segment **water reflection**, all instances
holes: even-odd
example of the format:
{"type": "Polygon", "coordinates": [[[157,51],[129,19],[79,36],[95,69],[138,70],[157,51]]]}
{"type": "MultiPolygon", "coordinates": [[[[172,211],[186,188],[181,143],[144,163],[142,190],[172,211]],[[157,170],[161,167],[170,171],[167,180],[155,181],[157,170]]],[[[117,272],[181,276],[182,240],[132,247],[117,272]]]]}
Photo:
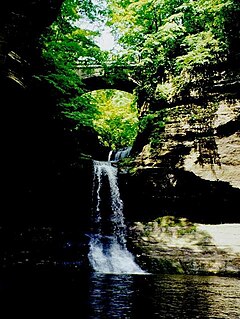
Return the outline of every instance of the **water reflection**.
{"type": "Polygon", "coordinates": [[[89,304],[91,308],[90,315],[90,319],[105,318],[154,318],[189,319],[200,318],[204,319],[223,318],[240,319],[240,280],[236,278],[230,278],[195,276],[151,275],[102,275],[94,274],[92,277],[89,295],[89,304]]]}
{"type": "Polygon", "coordinates": [[[133,302],[133,296],[134,292],[133,285],[134,277],[130,275],[109,275],[94,273],[91,278],[91,282],[89,294],[90,302],[90,318],[131,318],[131,314],[133,302]]]}
{"type": "Polygon", "coordinates": [[[63,313],[67,314],[64,318],[97,319],[150,319],[154,318],[173,319],[240,319],[240,278],[235,278],[207,276],[156,275],[118,275],[91,273],[71,270],[67,271],[62,270],[57,272],[53,271],[18,273],[0,276],[0,306],[3,313],[7,313],[4,318],[14,318],[18,317],[31,318],[41,315],[41,318],[62,318],[63,313]]]}

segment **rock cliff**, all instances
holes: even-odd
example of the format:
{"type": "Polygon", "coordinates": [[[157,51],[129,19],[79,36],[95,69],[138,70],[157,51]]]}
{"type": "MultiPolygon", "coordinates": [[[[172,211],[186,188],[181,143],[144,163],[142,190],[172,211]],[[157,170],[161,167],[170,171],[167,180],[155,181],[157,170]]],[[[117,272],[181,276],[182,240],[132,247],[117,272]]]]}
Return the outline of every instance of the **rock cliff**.
{"type": "Polygon", "coordinates": [[[240,147],[239,122],[240,100],[236,98],[232,100],[221,98],[210,106],[211,112],[204,106],[195,105],[187,106],[176,106],[166,112],[165,119],[165,125],[161,132],[154,135],[155,140],[148,138],[147,142],[135,154],[134,160],[130,163],[129,176],[123,178],[127,189],[125,198],[130,217],[146,219],[169,214],[181,217],[186,217],[193,221],[206,223],[231,222],[240,222],[240,216],[237,208],[240,191],[240,147]]]}
{"type": "Polygon", "coordinates": [[[56,99],[48,86],[40,81],[34,75],[43,73],[44,63],[41,57],[39,37],[56,18],[63,0],[40,0],[36,1],[28,0],[24,2],[9,0],[0,14],[0,82],[2,95],[1,122],[1,210],[0,223],[24,224],[45,222],[50,223],[71,223],[73,218],[83,218],[79,204],[79,198],[83,198],[81,208],[86,211],[89,209],[87,201],[91,192],[91,163],[86,165],[89,169],[83,168],[86,159],[80,163],[80,152],[90,152],[98,147],[98,141],[95,133],[87,129],[80,132],[72,133],[72,123],[59,118],[59,112],[56,108],[56,99]],[[68,219],[64,213],[68,211],[68,219]]]}
{"type": "Polygon", "coordinates": [[[124,194],[124,201],[126,205],[126,213],[132,225],[130,228],[129,243],[139,262],[148,271],[164,273],[205,274],[229,275],[240,276],[240,216],[238,206],[238,199],[240,195],[240,144],[239,123],[240,115],[239,78],[236,74],[227,85],[216,83],[215,102],[211,102],[176,106],[166,111],[163,118],[165,125],[161,130],[148,127],[147,137],[144,144],[135,145],[135,151],[131,160],[127,161],[128,169],[128,174],[122,174],[122,182],[126,190],[124,194]],[[229,92],[229,87],[234,88],[229,92]],[[218,91],[220,85],[222,91],[218,91]]]}
{"type": "Polygon", "coordinates": [[[240,224],[232,224],[210,225],[188,223],[187,219],[181,218],[177,220],[170,216],[166,216],[144,224],[139,222],[134,225],[131,229],[132,242],[133,248],[140,264],[149,271],[154,273],[158,272],[163,273],[213,275],[229,275],[240,276],[240,224]]]}

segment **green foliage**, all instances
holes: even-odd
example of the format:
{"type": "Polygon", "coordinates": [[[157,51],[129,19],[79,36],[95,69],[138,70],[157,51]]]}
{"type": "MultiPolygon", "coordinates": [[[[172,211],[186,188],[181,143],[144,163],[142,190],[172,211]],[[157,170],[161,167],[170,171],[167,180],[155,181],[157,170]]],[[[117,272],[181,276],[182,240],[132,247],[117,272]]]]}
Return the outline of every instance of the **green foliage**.
{"type": "Polygon", "coordinates": [[[161,145],[162,141],[162,133],[164,130],[165,126],[165,122],[161,120],[158,120],[153,127],[153,130],[150,136],[150,144],[152,148],[159,147],[161,145]]]}
{"type": "Polygon", "coordinates": [[[181,217],[177,218],[178,217],[166,215],[166,216],[159,217],[153,221],[157,222],[158,226],[158,227],[162,228],[163,227],[167,229],[172,228],[170,227],[177,228],[177,234],[181,236],[185,235],[186,234],[190,234],[196,232],[197,228],[195,224],[191,222],[186,218],[181,217]]]}
{"type": "Polygon", "coordinates": [[[67,117],[72,119],[76,121],[76,128],[79,126],[83,125],[85,126],[94,127],[94,121],[95,117],[99,114],[99,111],[95,103],[93,103],[93,99],[88,95],[83,94],[70,99],[69,98],[68,102],[62,102],[60,105],[62,109],[62,113],[67,117]]]}
{"type": "Polygon", "coordinates": [[[229,62],[234,49],[233,40],[240,41],[239,24],[236,20],[240,10],[240,3],[235,0],[202,0],[198,1],[182,0],[131,0],[127,1],[109,0],[111,10],[110,13],[109,22],[118,34],[125,51],[120,57],[121,61],[135,62],[139,66],[132,76],[140,84],[142,92],[154,102],[161,101],[168,103],[172,103],[182,95],[190,97],[193,89],[200,95],[204,93],[204,86],[209,85],[213,72],[219,64],[229,62]]]}
{"type": "MultiPolygon", "coordinates": [[[[45,63],[45,73],[37,76],[41,81],[46,81],[51,85],[53,95],[56,97],[60,115],[76,120],[76,126],[86,125],[96,129],[102,142],[113,149],[131,145],[138,131],[151,129],[150,140],[152,146],[159,144],[161,134],[166,122],[166,117],[158,112],[182,99],[190,99],[202,96],[206,93],[206,88],[211,86],[212,76],[221,63],[225,65],[239,58],[239,40],[240,2],[235,0],[106,0],[95,1],[91,0],[64,0],[60,14],[57,19],[47,30],[41,39],[42,53],[45,63]],[[110,91],[98,92],[91,95],[84,94],[86,90],[80,78],[76,73],[76,69],[80,64],[87,65],[92,63],[104,65],[107,73],[115,77],[130,78],[138,84],[135,94],[142,101],[146,101],[155,107],[142,117],[138,123],[135,101],[110,91]],[[84,19],[105,21],[108,14],[107,25],[111,27],[123,50],[111,55],[101,51],[94,41],[94,36],[99,35],[99,30],[95,31],[86,30],[81,23],[84,19]],[[107,67],[110,57],[114,67],[107,67]],[[128,68],[129,64],[135,67],[128,68]]],[[[196,118],[192,118],[192,123],[196,123],[196,118]]]]}
{"type": "Polygon", "coordinates": [[[197,34],[191,35],[186,36],[182,44],[185,48],[186,54],[176,57],[176,66],[178,70],[187,69],[191,70],[195,67],[210,63],[216,63],[216,59],[217,55],[220,51],[219,40],[215,39],[213,33],[210,31],[202,31],[197,34]]]}
{"type": "MultiPolygon", "coordinates": [[[[187,218],[171,216],[170,215],[166,215],[157,218],[154,220],[143,225],[142,230],[142,236],[149,237],[153,236],[157,234],[158,234],[159,237],[163,234],[162,240],[171,240],[172,237],[182,237],[186,235],[186,237],[193,236],[195,237],[199,236],[197,232],[197,225],[189,221],[187,218]]],[[[203,237],[202,234],[200,234],[200,238],[202,241],[203,237]]],[[[205,238],[205,233],[204,236],[205,238]]]]}
{"type": "Polygon", "coordinates": [[[149,140],[151,147],[155,147],[160,145],[161,143],[161,135],[165,128],[166,123],[167,121],[166,110],[162,110],[160,111],[150,112],[144,116],[140,118],[139,123],[139,132],[143,132],[143,131],[147,132],[149,131],[150,132],[149,136],[149,140]]]}
{"type": "Polygon", "coordinates": [[[38,78],[49,83],[52,88],[53,93],[57,98],[58,107],[61,115],[73,119],[76,123],[75,128],[82,126],[90,126],[96,130],[102,143],[107,146],[113,149],[124,147],[132,144],[137,132],[137,115],[136,104],[133,96],[123,92],[109,90],[93,92],[92,94],[85,94],[85,88],[80,78],[76,72],[76,68],[80,65],[97,64],[106,65],[105,61],[107,56],[106,52],[101,52],[99,48],[93,41],[94,37],[99,32],[86,30],[81,27],[81,18],[87,19],[88,21],[97,19],[104,16],[104,1],[99,1],[97,5],[90,0],[85,0],[81,2],[74,0],[65,0],[62,6],[61,14],[42,37],[42,54],[45,61],[46,72],[38,78]]]}
{"type": "Polygon", "coordinates": [[[161,100],[167,102],[171,102],[173,98],[176,93],[176,87],[175,87],[173,82],[171,81],[167,81],[163,83],[158,83],[156,87],[155,93],[155,97],[157,100],[161,100]]]}
{"type": "Polygon", "coordinates": [[[153,126],[154,122],[157,117],[157,113],[155,113],[151,112],[147,114],[140,118],[139,123],[139,132],[142,132],[148,129],[148,128],[153,126]]]}
{"type": "Polygon", "coordinates": [[[128,146],[132,145],[137,133],[137,125],[138,121],[136,103],[133,95],[129,93],[121,91],[115,90],[99,90],[97,91],[92,91],[91,95],[95,100],[95,104],[99,112],[94,121],[94,129],[98,132],[101,142],[112,149],[117,149],[128,146]]]}
{"type": "Polygon", "coordinates": [[[45,73],[37,77],[43,81],[47,81],[50,85],[53,93],[56,97],[59,108],[59,113],[76,121],[76,126],[82,125],[87,126],[93,126],[93,121],[95,116],[98,112],[96,107],[90,102],[89,97],[83,96],[85,89],[81,79],[76,73],[76,69],[80,63],[86,64],[94,62],[99,63],[103,61],[105,56],[94,42],[92,38],[95,32],[91,32],[80,27],[76,22],[82,17],[88,17],[93,18],[96,13],[97,8],[93,4],[91,0],[77,1],[79,0],[65,0],[62,5],[61,12],[56,21],[47,29],[46,33],[42,35],[41,41],[42,49],[42,53],[45,63],[45,73]]]}

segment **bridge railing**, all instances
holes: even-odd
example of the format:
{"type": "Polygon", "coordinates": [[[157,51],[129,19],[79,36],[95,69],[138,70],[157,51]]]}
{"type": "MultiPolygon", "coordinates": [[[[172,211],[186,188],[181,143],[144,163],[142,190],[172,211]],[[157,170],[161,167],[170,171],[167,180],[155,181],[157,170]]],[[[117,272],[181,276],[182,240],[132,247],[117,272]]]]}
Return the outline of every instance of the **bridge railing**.
{"type": "MultiPolygon", "coordinates": [[[[79,64],[76,70],[77,74],[83,79],[89,78],[92,77],[101,77],[105,75],[106,73],[106,69],[103,65],[97,64],[79,64]]],[[[107,64],[105,64],[106,67],[111,68],[132,69],[132,68],[137,66],[136,64],[122,65],[118,65],[111,63],[107,64]]]]}

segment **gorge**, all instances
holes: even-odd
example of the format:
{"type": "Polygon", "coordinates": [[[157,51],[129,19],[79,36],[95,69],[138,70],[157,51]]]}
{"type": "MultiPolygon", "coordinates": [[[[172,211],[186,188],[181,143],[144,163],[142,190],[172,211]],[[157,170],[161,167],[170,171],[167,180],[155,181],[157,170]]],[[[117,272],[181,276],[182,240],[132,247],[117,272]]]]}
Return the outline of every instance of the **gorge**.
{"type": "MultiPolygon", "coordinates": [[[[69,85],[58,83],[59,92],[54,86],[56,78],[60,77],[56,70],[65,75],[63,66],[53,66],[42,53],[39,39],[57,18],[63,1],[26,1],[23,6],[13,0],[8,3],[7,11],[1,13],[1,83],[4,105],[2,112],[2,165],[1,238],[5,243],[1,249],[1,261],[3,268],[23,266],[29,267],[63,265],[62,261],[71,266],[87,263],[88,243],[85,237],[91,226],[92,202],[92,160],[106,160],[110,149],[99,142],[98,135],[92,125],[83,125],[74,118],[63,115],[68,112],[73,114],[72,109],[63,112],[60,104],[65,97],[62,92],[69,85]],[[52,74],[58,75],[51,79],[52,74]]],[[[239,223],[238,200],[240,191],[239,164],[239,79],[238,27],[239,5],[233,1],[234,9],[227,8],[231,19],[226,19],[224,33],[228,40],[230,56],[224,57],[225,61],[205,69],[200,73],[198,64],[190,77],[187,68],[183,70],[184,85],[178,77],[175,82],[184,86],[178,96],[165,99],[166,93],[174,91],[174,84],[168,81],[172,76],[163,75],[162,66],[154,67],[145,55],[148,48],[142,48],[140,69],[130,74],[138,86],[137,99],[139,122],[139,130],[128,158],[119,162],[119,186],[124,204],[124,215],[129,229],[136,229],[136,234],[129,246],[139,254],[139,243],[146,242],[148,247],[143,246],[147,255],[153,247],[150,231],[146,237],[145,229],[150,221],[154,224],[157,218],[167,216],[186,218],[192,223],[204,224],[239,223]],[[234,22],[236,32],[231,34],[230,20],[234,22]],[[159,83],[165,79],[164,85],[159,83]]],[[[108,71],[114,77],[107,88],[113,88],[114,79],[127,76],[117,65],[108,71]]],[[[239,274],[239,258],[234,255],[234,273],[239,274]]],[[[70,91],[78,97],[80,90],[80,83],[77,89],[70,85],[70,91]]],[[[183,36],[179,29],[173,29],[178,40],[183,36]]],[[[91,122],[83,106],[82,113],[87,123],[91,122]]],[[[206,40],[210,33],[202,33],[198,36],[206,40]]],[[[182,52],[177,61],[182,61],[186,52],[182,52]]],[[[187,38],[181,48],[192,42],[187,38]]],[[[215,15],[224,18],[220,9],[215,15]]],[[[171,53],[167,52],[166,62],[171,58],[171,53]]],[[[156,271],[162,272],[163,268],[157,266],[156,271]]],[[[208,49],[204,41],[200,47],[208,49]]],[[[155,239],[157,250],[160,241],[155,239]]],[[[166,32],[164,23],[160,29],[166,32]]],[[[167,34],[165,40],[171,42],[167,34]]],[[[178,46],[172,52],[178,52],[178,46]]]]}
{"type": "Polygon", "coordinates": [[[176,0],[151,1],[31,0],[8,0],[0,12],[1,154],[0,273],[0,293],[2,314],[7,318],[64,317],[80,317],[84,319],[119,318],[226,319],[238,319],[240,311],[240,223],[239,206],[240,184],[240,139],[239,130],[240,84],[239,77],[240,3],[236,0],[204,0],[200,1],[176,0]],[[100,30],[87,30],[75,23],[81,15],[96,24],[99,20],[113,30],[120,45],[110,52],[102,51],[94,40],[100,30]],[[80,69],[90,70],[101,64],[100,74],[82,76],[80,69]]]}

